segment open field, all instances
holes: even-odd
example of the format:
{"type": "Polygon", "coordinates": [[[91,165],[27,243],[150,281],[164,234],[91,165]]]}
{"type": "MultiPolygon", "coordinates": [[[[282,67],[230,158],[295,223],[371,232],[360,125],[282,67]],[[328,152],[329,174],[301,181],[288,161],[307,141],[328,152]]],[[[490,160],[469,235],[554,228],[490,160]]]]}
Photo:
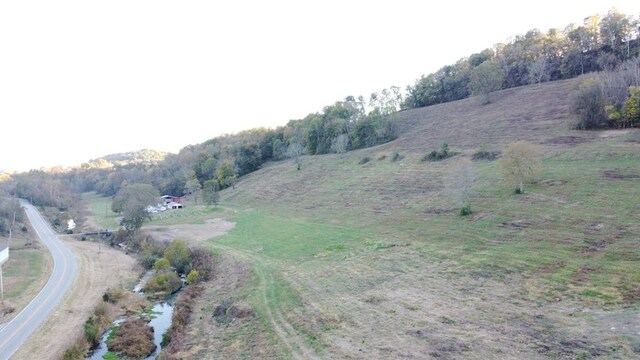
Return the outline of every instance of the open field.
{"type": "Polygon", "coordinates": [[[640,358],[640,223],[640,130],[588,132],[570,130],[568,95],[576,80],[501,91],[490,105],[480,106],[472,99],[399,113],[396,118],[401,135],[390,143],[345,154],[304,157],[300,172],[291,161],[271,163],[241,179],[235,188],[222,191],[223,207],[212,209],[195,205],[182,211],[166,212],[143,228],[160,239],[183,238],[205,244],[218,256],[216,274],[195,307],[189,327],[189,343],[180,358],[278,359],[521,359],[594,358],[617,359],[640,358]],[[513,193],[516,184],[504,184],[497,161],[475,161],[479,171],[471,203],[474,214],[461,218],[450,194],[454,167],[483,147],[496,152],[511,142],[524,139],[542,146],[544,171],[520,196],[513,193]],[[440,162],[423,162],[421,157],[445,143],[458,155],[440,162]]]}
{"type": "Polygon", "coordinates": [[[289,161],[269,164],[240,180],[236,188],[223,191],[223,204],[239,211],[229,219],[237,224],[228,234],[206,242],[213,250],[253,269],[240,286],[208,292],[209,305],[194,315],[193,335],[216,334],[216,344],[199,337],[194,342],[192,356],[214,350],[231,358],[524,358],[637,358],[640,351],[640,246],[638,242],[640,206],[640,136],[637,131],[582,132],[571,130],[567,96],[575,81],[565,81],[499,92],[491,105],[479,106],[471,99],[397,114],[401,135],[391,143],[342,155],[304,157],[301,172],[289,161]],[[453,169],[462,158],[469,158],[483,145],[495,152],[510,142],[524,139],[541,145],[544,151],[544,172],[534,184],[527,184],[524,195],[513,195],[514,185],[503,184],[497,161],[476,161],[479,173],[472,202],[473,215],[460,218],[448,192],[453,169]],[[238,327],[218,324],[212,314],[227,296],[251,307],[254,318],[240,320],[238,327]],[[440,162],[421,162],[422,155],[439,147],[445,141],[458,155],[440,162]],[[270,348],[268,355],[259,353],[254,341],[258,330],[261,347],[270,348]],[[249,331],[242,324],[261,324],[249,331]],[[401,159],[391,161],[397,151],[401,159]],[[359,165],[364,156],[371,160],[359,165]]]}
{"type": "Polygon", "coordinates": [[[111,210],[111,204],[112,202],[110,198],[100,196],[94,192],[89,192],[87,193],[83,193],[83,199],[88,205],[88,210],[91,216],[91,227],[98,227],[102,229],[107,229],[114,230],[119,228],[118,214],[111,210]]]}

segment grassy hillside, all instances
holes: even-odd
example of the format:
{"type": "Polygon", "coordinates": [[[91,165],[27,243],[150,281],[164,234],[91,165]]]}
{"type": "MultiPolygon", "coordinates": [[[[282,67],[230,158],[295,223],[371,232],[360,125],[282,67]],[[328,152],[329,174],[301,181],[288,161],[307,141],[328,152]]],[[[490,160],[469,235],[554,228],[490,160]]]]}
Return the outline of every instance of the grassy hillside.
{"type": "Polygon", "coordinates": [[[184,355],[262,358],[575,358],[639,358],[640,234],[640,134],[637,130],[597,132],[572,131],[568,97],[576,81],[569,80],[496,92],[491,104],[482,106],[472,99],[402,112],[396,118],[401,135],[390,143],[341,155],[306,156],[300,172],[291,161],[272,163],[240,180],[236,188],[223,191],[223,203],[238,212],[231,219],[238,224],[228,235],[208,241],[209,246],[225,258],[230,257],[252,269],[243,282],[228,268],[237,283],[214,285],[207,295],[191,333],[198,344],[184,355]],[[483,147],[496,152],[515,140],[527,140],[544,147],[544,172],[535,183],[527,186],[525,195],[517,195],[501,180],[498,161],[476,161],[479,174],[471,204],[475,212],[470,217],[460,217],[448,191],[454,166],[483,147]],[[253,315],[226,326],[210,321],[212,305],[230,299],[251,308],[253,315]],[[459,155],[439,162],[422,162],[421,157],[445,143],[459,155]]]}

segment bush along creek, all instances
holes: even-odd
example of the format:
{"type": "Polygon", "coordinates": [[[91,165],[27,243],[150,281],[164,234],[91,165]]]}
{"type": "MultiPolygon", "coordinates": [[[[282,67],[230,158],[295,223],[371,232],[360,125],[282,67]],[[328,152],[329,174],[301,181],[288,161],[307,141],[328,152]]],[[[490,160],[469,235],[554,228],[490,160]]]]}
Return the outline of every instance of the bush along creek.
{"type": "MultiPolygon", "coordinates": [[[[134,289],[134,294],[148,305],[141,311],[135,312],[115,320],[108,331],[102,336],[98,345],[88,358],[93,360],[112,359],[154,359],[162,352],[163,342],[163,337],[171,325],[174,307],[174,302],[178,294],[182,291],[185,281],[178,276],[168,265],[162,268],[148,271],[134,289]]],[[[112,292],[107,292],[103,297],[104,302],[119,302],[121,298],[113,296],[112,292]]]]}
{"type": "Polygon", "coordinates": [[[84,359],[156,359],[165,349],[170,353],[177,352],[186,343],[185,329],[196,298],[202,293],[203,287],[197,283],[209,280],[213,274],[214,262],[212,254],[202,247],[188,247],[183,240],[174,240],[169,243],[156,241],[146,236],[134,250],[141,264],[148,270],[133,290],[117,289],[108,289],[91,315],[84,324],[84,335],[65,351],[63,359],[67,360],[84,359]]]}

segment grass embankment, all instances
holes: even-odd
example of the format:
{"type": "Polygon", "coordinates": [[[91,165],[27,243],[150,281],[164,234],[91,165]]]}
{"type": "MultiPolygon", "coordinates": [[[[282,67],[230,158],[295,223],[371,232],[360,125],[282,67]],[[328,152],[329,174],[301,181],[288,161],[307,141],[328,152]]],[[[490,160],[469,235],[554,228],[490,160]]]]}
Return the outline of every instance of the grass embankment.
{"type": "Polygon", "coordinates": [[[46,283],[53,269],[53,260],[50,254],[47,250],[36,238],[35,232],[30,228],[27,233],[14,234],[10,244],[10,253],[9,260],[3,266],[4,298],[5,302],[3,307],[0,312],[5,314],[0,316],[0,324],[9,321],[27,305],[39,292],[46,283]]]}
{"type": "MultiPolygon", "coordinates": [[[[249,301],[272,342],[285,357],[463,357],[472,355],[482,357],[628,357],[640,350],[635,321],[622,319],[637,318],[640,293],[640,246],[637,242],[640,190],[638,132],[572,132],[567,102],[571,81],[500,92],[493,104],[482,107],[469,100],[401,113],[398,119],[402,133],[393,143],[340,155],[305,157],[300,172],[289,161],[270,164],[240,180],[236,189],[223,192],[224,203],[239,210],[230,234],[208,241],[215,250],[253,264],[252,284],[237,290],[237,298],[249,301]],[[480,171],[471,204],[475,214],[461,218],[448,193],[452,170],[461,158],[469,158],[485,143],[492,152],[522,138],[544,147],[544,172],[535,184],[525,185],[525,195],[515,195],[502,181],[497,160],[475,162],[480,171]],[[457,156],[438,162],[420,162],[422,156],[446,141],[457,156]],[[392,161],[394,152],[402,156],[392,161]],[[371,159],[362,165],[362,157],[371,159]]],[[[228,330],[229,347],[250,349],[248,337],[239,328],[228,330]]]]}

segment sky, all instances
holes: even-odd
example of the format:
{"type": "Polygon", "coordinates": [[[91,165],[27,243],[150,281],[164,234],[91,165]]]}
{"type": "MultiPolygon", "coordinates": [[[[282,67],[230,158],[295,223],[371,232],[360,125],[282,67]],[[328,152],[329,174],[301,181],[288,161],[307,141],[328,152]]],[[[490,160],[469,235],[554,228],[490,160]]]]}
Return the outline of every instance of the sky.
{"type": "Polygon", "coordinates": [[[107,154],[147,149],[175,152],[186,145],[200,143],[215,136],[257,127],[276,127],[301,118],[349,95],[367,95],[394,85],[404,88],[422,75],[431,73],[443,66],[533,29],[562,28],[597,13],[603,15],[614,6],[626,14],[640,15],[640,1],[585,0],[581,1],[532,1],[507,4],[503,1],[361,1],[357,0],[289,1],[122,1],[38,1],[0,1],[0,149],[0,171],[21,171],[56,166],[73,166],[107,154]]]}

